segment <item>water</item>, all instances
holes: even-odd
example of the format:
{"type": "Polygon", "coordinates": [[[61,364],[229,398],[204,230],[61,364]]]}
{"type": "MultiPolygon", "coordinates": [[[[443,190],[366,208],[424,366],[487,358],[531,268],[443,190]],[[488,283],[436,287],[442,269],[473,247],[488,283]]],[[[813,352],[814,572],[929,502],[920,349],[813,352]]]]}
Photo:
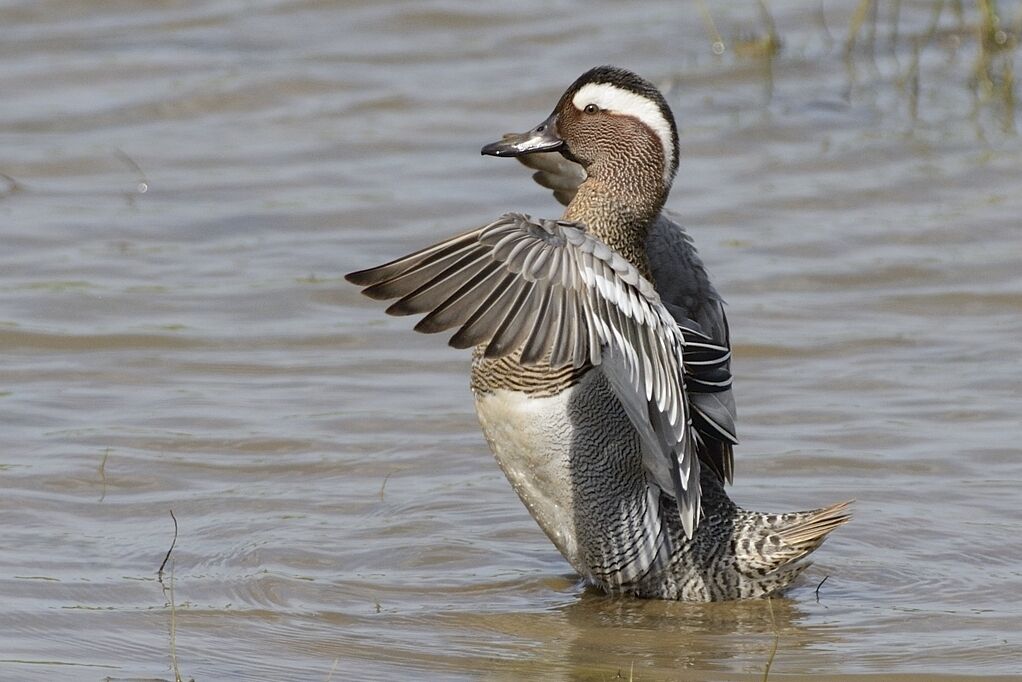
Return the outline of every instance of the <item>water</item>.
{"type": "Polygon", "coordinates": [[[985,676],[1022,674],[1019,522],[1022,300],[1022,146],[1012,128],[1020,121],[997,81],[1013,54],[1019,4],[1002,2],[1005,49],[993,55],[991,81],[977,78],[979,15],[920,2],[880,3],[847,59],[844,50],[857,3],[827,3],[823,21],[796,1],[770,3],[783,48],[772,61],[754,52],[768,25],[753,3],[711,7],[726,52],[718,58],[699,4],[388,2],[9,2],[0,7],[0,354],[0,547],[0,680],[175,678],[304,680],[401,679],[761,679],[776,642],[770,675],[792,679],[927,679],[932,673],[985,676]],[[559,207],[513,162],[478,156],[480,144],[541,121],[567,83],[595,63],[632,67],[664,87],[682,128],[682,167],[669,206],[682,215],[730,306],[741,439],[733,497],[746,507],[789,511],[856,497],[856,519],[829,539],[804,580],[784,600],[707,606],[611,599],[584,588],[528,516],[494,464],[477,427],[467,386],[468,357],[384,314],[340,277],[516,209],[552,217],[559,207]],[[155,579],[174,532],[171,509],[180,527],[162,587],[155,579]]]}

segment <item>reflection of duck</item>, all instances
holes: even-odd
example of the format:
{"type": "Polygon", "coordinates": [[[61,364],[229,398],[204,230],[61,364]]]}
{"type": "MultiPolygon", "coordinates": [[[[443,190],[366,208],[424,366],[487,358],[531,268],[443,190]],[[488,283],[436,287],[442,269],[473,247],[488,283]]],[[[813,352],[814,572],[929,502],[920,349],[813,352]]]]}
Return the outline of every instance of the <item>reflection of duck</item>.
{"type": "MultiPolygon", "coordinates": [[[[820,669],[839,668],[839,661],[829,652],[843,637],[839,630],[818,623],[812,612],[793,600],[781,598],[697,604],[650,600],[613,599],[589,590],[547,614],[530,616],[528,628],[538,628],[536,621],[558,635],[535,646],[534,658],[546,661],[550,670],[564,673],[545,675],[543,679],[611,679],[618,669],[626,680],[634,669],[633,679],[742,679],[759,680],[776,641],[778,659],[784,658],[786,671],[804,670],[808,662],[820,669]],[[736,675],[737,671],[759,671],[755,674],[736,675]]],[[[528,631],[524,625],[519,631],[524,638],[528,631]]]]}
{"type": "Polygon", "coordinates": [[[483,154],[521,157],[567,207],[562,220],[539,220],[515,213],[380,267],[347,275],[373,299],[399,298],[387,311],[394,314],[428,313],[415,329],[436,332],[458,328],[450,343],[459,348],[476,347],[471,382],[483,430],[500,466],[535,519],[574,568],[594,584],[610,592],[699,601],[762,596],[786,587],[808,564],[802,560],[848,517],[844,504],[813,511],[773,515],[740,510],[722,488],[731,477],[735,438],[728,329],[722,306],[686,233],[661,212],[677,168],[678,140],[674,119],[663,97],[650,83],[623,69],[602,66],[586,72],[564,93],[553,113],[535,129],[483,147],[483,154]]]}

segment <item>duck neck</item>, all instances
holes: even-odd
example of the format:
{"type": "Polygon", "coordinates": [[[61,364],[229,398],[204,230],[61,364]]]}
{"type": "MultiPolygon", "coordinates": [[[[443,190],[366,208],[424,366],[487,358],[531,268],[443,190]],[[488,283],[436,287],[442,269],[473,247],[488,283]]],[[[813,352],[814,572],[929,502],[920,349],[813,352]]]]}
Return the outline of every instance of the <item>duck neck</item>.
{"type": "Polygon", "coordinates": [[[652,274],[646,251],[646,242],[650,227],[662,209],[666,196],[660,171],[635,174],[634,167],[625,170],[590,166],[587,170],[589,177],[579,188],[575,196],[564,212],[564,219],[584,223],[587,230],[632,263],[644,277],[652,281],[652,274]]]}

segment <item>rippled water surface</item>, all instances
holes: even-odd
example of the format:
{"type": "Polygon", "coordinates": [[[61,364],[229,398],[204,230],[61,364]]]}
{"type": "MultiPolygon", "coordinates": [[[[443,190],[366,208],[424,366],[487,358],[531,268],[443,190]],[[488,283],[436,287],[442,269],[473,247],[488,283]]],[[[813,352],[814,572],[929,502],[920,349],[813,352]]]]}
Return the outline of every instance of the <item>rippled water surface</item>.
{"type": "Polygon", "coordinates": [[[13,2],[0,3],[0,599],[0,680],[175,678],[296,680],[357,679],[761,679],[775,646],[769,676],[782,680],[1022,674],[1021,454],[1022,367],[1022,147],[1006,75],[1014,57],[1019,3],[1001,2],[1002,20],[983,48],[979,10],[919,2],[770,2],[781,50],[770,57],[769,22],[755,3],[708,3],[713,28],[698,3],[448,2],[13,2]],[[560,208],[516,163],[479,156],[479,145],[543,119],[564,87],[588,66],[609,62],[633,68],[663,86],[681,126],[683,162],[669,206],[682,215],[730,308],[742,442],[733,497],[746,507],[788,511],[856,497],[856,517],[824,546],[804,580],[782,600],[704,606],[607,598],[582,586],[518,501],[493,462],[476,424],[467,383],[468,358],[362,298],[340,276],[515,210],[553,216],[560,208]],[[174,532],[171,509],[180,527],[163,586],[155,579],[174,532]]]}

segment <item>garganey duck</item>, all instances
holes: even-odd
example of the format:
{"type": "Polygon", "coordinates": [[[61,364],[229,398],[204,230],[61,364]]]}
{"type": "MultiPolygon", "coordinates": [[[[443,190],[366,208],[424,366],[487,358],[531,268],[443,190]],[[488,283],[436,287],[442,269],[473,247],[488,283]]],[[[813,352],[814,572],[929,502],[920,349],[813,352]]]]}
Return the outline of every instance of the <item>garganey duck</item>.
{"type": "Polygon", "coordinates": [[[546,220],[511,212],[490,223],[381,266],[346,275],[372,299],[398,299],[386,311],[394,315],[426,314],[414,328],[427,334],[457,329],[449,343],[456,348],[474,348],[470,383],[482,429],[501,469],[538,524],[575,570],[604,591],[646,597],[700,601],[762,597],[785,589],[807,566],[806,556],[849,517],[846,503],[810,511],[770,514],[742,510],[728,498],[723,484],[732,480],[735,411],[731,385],[729,331],[722,300],[710,282],[688,234],[662,211],[678,167],[679,147],[675,121],[663,95],[649,82],[624,69],[602,66],[587,71],[568,88],[547,120],[524,134],[511,134],[482,148],[482,154],[518,157],[566,208],[560,220],[546,220]]]}

